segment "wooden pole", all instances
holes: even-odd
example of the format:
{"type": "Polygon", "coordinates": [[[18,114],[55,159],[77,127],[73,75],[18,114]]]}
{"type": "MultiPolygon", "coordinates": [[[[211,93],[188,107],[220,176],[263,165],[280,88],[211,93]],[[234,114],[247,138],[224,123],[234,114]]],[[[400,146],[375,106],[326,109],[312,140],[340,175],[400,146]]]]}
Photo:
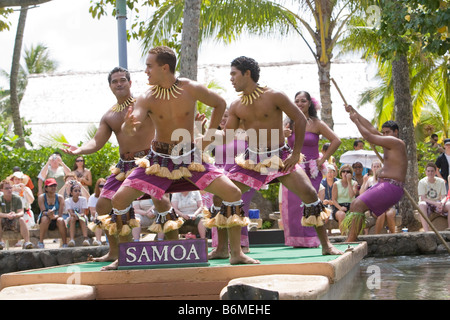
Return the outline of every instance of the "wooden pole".
{"type": "MultiPolygon", "coordinates": [[[[411,202],[416,210],[417,210],[432,229],[443,244],[446,248],[449,253],[450,253],[450,248],[446,241],[443,238],[435,227],[431,222],[427,216],[427,215],[423,213],[416,202],[405,188],[403,186],[404,193],[411,202]]],[[[347,103],[343,95],[338,86],[333,78],[331,78],[332,81],[344,102],[346,106],[348,104],[347,103]]],[[[370,144],[373,150],[382,163],[384,163],[384,160],[378,152],[373,144],[370,144]]]]}

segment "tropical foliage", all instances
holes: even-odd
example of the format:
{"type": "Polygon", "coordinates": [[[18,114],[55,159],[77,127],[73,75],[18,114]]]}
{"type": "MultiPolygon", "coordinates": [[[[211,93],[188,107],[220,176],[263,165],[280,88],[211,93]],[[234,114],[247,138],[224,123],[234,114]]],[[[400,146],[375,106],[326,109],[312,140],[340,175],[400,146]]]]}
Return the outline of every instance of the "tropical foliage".
{"type": "MultiPolygon", "coordinates": [[[[28,76],[31,74],[36,74],[56,71],[57,66],[57,62],[51,59],[49,49],[43,44],[40,43],[36,45],[32,45],[29,49],[25,49],[24,56],[25,66],[20,65],[17,80],[17,95],[19,104],[23,97],[28,81],[28,76]]],[[[0,122],[3,128],[5,128],[10,131],[12,124],[12,119],[11,94],[9,89],[0,88],[0,122]]],[[[0,69],[0,76],[10,79],[9,73],[4,70],[0,69]]],[[[22,129],[24,133],[24,138],[26,138],[27,132],[31,129],[25,129],[25,120],[22,119],[22,129]]],[[[31,145],[30,139],[26,139],[26,142],[31,145]]],[[[13,140],[17,143],[18,137],[13,140]]]]}
{"type": "MultiPolygon", "coordinates": [[[[407,52],[411,88],[413,112],[413,122],[416,128],[416,141],[423,141],[433,133],[437,133],[441,140],[450,136],[449,117],[450,94],[449,75],[449,63],[448,48],[445,54],[441,54],[445,44],[437,45],[436,42],[448,42],[448,28],[444,26],[444,18],[450,21],[450,15],[447,11],[447,19],[443,15],[444,10],[432,11],[426,20],[422,13],[411,9],[405,9],[405,19],[399,24],[407,26],[414,20],[414,25],[421,24],[433,26],[442,32],[435,32],[438,39],[431,40],[432,46],[422,46],[423,41],[418,41],[419,32],[404,31],[404,39],[408,39],[409,45],[407,52]],[[436,52],[429,53],[436,48],[436,52]]],[[[347,34],[339,43],[341,53],[352,51],[360,52],[363,58],[369,61],[375,61],[378,67],[378,74],[379,84],[374,88],[369,89],[361,95],[360,105],[370,102],[375,105],[374,124],[380,128],[383,123],[394,118],[394,93],[393,88],[392,65],[388,58],[392,56],[387,51],[385,42],[380,40],[378,30],[369,26],[368,21],[364,16],[354,16],[349,23],[350,27],[347,34]]],[[[424,38],[429,39],[427,33],[424,38]]]]}

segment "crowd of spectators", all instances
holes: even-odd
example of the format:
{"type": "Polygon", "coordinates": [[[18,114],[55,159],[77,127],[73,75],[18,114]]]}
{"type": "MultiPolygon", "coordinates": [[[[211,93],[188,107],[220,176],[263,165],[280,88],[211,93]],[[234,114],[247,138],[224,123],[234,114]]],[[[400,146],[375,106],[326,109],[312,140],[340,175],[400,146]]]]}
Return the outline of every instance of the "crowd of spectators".
{"type": "MultiPolygon", "coordinates": [[[[96,204],[106,180],[102,178],[97,179],[93,188],[94,192],[90,195],[89,188],[93,184],[91,172],[86,166],[84,157],[76,157],[72,170],[63,161],[60,153],[56,152],[51,155],[38,176],[37,190],[33,191],[35,187],[31,178],[18,167],[14,167],[12,174],[0,181],[0,250],[6,246],[3,237],[4,230],[19,233],[23,239],[19,244],[24,249],[29,249],[34,247],[30,240],[30,230],[39,229],[40,237],[37,248],[45,248],[44,241],[48,230],[58,229],[63,247],[74,246],[76,229],[80,227],[83,238],[82,246],[102,245],[102,230],[97,227],[93,241],[88,236],[88,224],[97,218],[96,204]],[[32,204],[37,201],[39,212],[32,212],[32,204]]],[[[319,196],[323,202],[332,212],[331,219],[336,221],[340,227],[353,199],[366,191],[377,183],[377,175],[382,166],[381,161],[373,161],[371,168],[364,168],[360,162],[342,165],[338,170],[334,157],[329,163],[319,191],[319,196]]],[[[430,145],[439,152],[435,161],[427,164],[425,170],[426,175],[418,182],[419,208],[428,215],[434,214],[447,217],[449,231],[450,194],[449,187],[450,139],[445,139],[443,148],[435,138],[430,145]]],[[[209,205],[204,203],[205,195],[197,191],[172,194],[170,198],[176,213],[183,218],[187,223],[196,226],[199,237],[206,238],[206,231],[201,221],[203,207],[209,205]]],[[[151,199],[138,199],[133,204],[137,218],[142,226],[133,230],[133,239],[139,242],[142,229],[151,225],[156,217],[156,212],[151,199]]],[[[388,232],[395,233],[395,216],[399,213],[395,205],[379,217],[372,215],[376,220],[375,233],[381,233],[386,223],[388,232]]],[[[430,230],[427,222],[419,214],[424,231],[430,230]]],[[[364,141],[356,140],[354,146],[355,150],[364,146],[364,141]]],[[[156,239],[162,239],[165,235],[159,234],[156,239]]]]}

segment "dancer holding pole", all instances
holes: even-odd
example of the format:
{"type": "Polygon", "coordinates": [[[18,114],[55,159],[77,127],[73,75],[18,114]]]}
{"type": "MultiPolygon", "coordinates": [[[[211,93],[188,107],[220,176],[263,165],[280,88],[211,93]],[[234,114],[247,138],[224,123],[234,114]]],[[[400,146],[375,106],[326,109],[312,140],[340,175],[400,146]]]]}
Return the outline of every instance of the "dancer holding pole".
{"type": "Polygon", "coordinates": [[[338,91],[345,104],[345,109],[349,114],[351,120],[355,123],[363,137],[370,143],[372,148],[384,165],[379,175],[379,183],[375,186],[353,201],[350,208],[350,213],[344,221],[344,225],[350,228],[349,234],[347,240],[349,242],[356,241],[358,235],[363,228],[364,211],[370,210],[378,216],[400,200],[404,193],[411,202],[415,208],[427,222],[448,251],[450,253],[450,247],[422,211],[409,193],[404,187],[407,169],[407,162],[406,147],[404,142],[398,138],[398,125],[393,121],[387,121],[382,126],[382,134],[375,129],[368,120],[363,117],[350,105],[348,105],[334,79],[331,79],[338,91]],[[384,160],[380,155],[373,145],[383,146],[384,160]]]}

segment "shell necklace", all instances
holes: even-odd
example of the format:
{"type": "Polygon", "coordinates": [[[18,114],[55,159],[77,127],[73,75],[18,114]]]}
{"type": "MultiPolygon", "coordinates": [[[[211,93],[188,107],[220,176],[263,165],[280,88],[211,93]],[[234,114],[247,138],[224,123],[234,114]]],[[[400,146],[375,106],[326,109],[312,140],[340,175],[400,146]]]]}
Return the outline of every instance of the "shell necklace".
{"type": "Polygon", "coordinates": [[[114,112],[118,112],[117,113],[122,111],[136,101],[131,95],[129,98],[122,103],[120,104],[115,104],[112,108],[111,110],[114,112]]]}
{"type": "Polygon", "coordinates": [[[243,92],[240,94],[241,98],[241,103],[245,105],[252,104],[253,102],[253,100],[255,100],[260,97],[260,95],[264,93],[266,87],[262,87],[258,85],[252,93],[248,95],[245,95],[243,92]]]}
{"type": "Polygon", "coordinates": [[[155,96],[156,99],[161,99],[166,100],[164,99],[170,100],[171,96],[177,99],[177,95],[181,94],[182,88],[178,87],[178,78],[177,78],[174,84],[169,88],[164,88],[158,85],[155,85],[151,87],[152,96],[155,96]]]}

